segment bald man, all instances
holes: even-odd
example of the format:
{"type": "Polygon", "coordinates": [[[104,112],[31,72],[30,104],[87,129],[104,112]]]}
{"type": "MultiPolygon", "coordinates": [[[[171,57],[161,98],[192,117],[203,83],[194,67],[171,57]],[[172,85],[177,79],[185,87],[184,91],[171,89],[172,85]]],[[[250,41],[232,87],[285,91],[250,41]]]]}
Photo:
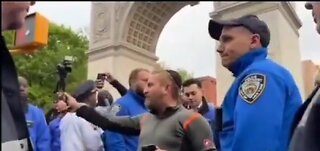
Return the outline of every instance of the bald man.
{"type": "Polygon", "coordinates": [[[28,82],[25,78],[20,76],[18,79],[20,86],[20,94],[23,107],[23,109],[25,113],[27,124],[31,138],[34,150],[37,151],[51,151],[51,137],[49,128],[47,124],[43,110],[31,104],[28,97],[28,92],[29,86],[28,82]]]}

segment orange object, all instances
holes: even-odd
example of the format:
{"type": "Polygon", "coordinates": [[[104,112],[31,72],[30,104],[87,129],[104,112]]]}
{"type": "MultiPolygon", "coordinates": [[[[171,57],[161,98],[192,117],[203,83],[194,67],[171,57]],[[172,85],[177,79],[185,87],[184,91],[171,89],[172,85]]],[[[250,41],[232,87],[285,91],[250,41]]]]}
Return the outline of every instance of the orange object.
{"type": "Polygon", "coordinates": [[[40,49],[44,47],[48,44],[49,23],[49,22],[46,18],[39,14],[39,13],[36,12],[27,16],[26,21],[23,27],[20,29],[16,31],[15,38],[14,46],[12,52],[12,53],[16,54],[17,53],[33,53],[40,49]]]}

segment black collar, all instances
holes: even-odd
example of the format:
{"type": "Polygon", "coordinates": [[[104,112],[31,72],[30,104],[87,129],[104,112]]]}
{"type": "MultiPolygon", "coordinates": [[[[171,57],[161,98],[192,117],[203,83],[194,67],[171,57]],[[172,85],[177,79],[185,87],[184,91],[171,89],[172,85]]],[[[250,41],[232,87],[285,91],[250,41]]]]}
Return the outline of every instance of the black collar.
{"type": "Polygon", "coordinates": [[[202,115],[206,114],[209,110],[209,106],[205,98],[203,96],[202,100],[202,104],[200,108],[198,109],[198,113],[200,113],[202,115]]]}

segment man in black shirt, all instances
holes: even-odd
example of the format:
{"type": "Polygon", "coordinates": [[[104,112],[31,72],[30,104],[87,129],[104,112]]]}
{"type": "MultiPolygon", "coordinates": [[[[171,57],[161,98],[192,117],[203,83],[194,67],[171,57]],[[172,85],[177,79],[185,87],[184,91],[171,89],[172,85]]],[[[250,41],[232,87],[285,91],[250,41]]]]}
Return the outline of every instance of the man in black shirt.
{"type": "MultiPolygon", "coordinates": [[[[1,85],[2,89],[1,96],[1,133],[1,149],[9,151],[17,151],[32,150],[31,141],[30,143],[29,135],[24,113],[22,107],[20,96],[20,90],[19,86],[17,72],[13,60],[7,47],[3,36],[1,34],[1,85]]],[[[1,16],[1,23],[2,32],[9,30],[15,30],[20,28],[24,23],[30,6],[35,3],[30,1],[19,2],[13,1],[1,1],[1,8],[2,9],[1,16]]]]}
{"type": "MultiPolygon", "coordinates": [[[[314,90],[304,103],[297,114],[294,126],[296,126],[290,145],[289,151],[300,151],[304,150],[313,151],[320,151],[320,142],[319,144],[320,136],[320,76],[319,72],[316,79],[315,88],[314,90]]],[[[316,27],[317,32],[320,34],[320,2],[307,2],[305,5],[306,9],[312,10],[312,13],[316,27]]]]}

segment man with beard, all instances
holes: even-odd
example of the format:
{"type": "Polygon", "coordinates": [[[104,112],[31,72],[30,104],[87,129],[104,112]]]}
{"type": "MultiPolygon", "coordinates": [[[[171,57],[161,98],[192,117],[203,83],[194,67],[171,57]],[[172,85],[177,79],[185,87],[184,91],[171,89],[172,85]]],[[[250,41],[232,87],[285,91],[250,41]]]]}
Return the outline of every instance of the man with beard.
{"type": "Polygon", "coordinates": [[[150,75],[146,88],[143,90],[146,97],[145,104],[151,112],[139,116],[131,117],[118,117],[110,115],[106,117],[101,116],[94,109],[89,107],[84,104],[77,103],[77,101],[66,93],[67,101],[70,106],[72,111],[76,111],[77,115],[97,125],[102,128],[110,131],[114,131],[129,135],[140,135],[138,151],[214,151],[215,147],[213,141],[212,131],[208,123],[199,113],[188,110],[182,106],[180,101],[181,77],[176,71],[170,70],[161,70],[155,71],[150,75]]]}
{"type": "MultiPolygon", "coordinates": [[[[315,88],[311,94],[304,103],[297,114],[294,126],[296,126],[291,142],[290,147],[290,151],[299,151],[303,150],[314,151],[320,151],[320,142],[319,144],[320,136],[320,71],[316,77],[315,88]]],[[[313,19],[316,24],[316,30],[320,35],[320,2],[307,2],[305,5],[306,9],[312,10],[313,19]]]]}
{"type": "MultiPolygon", "coordinates": [[[[145,97],[144,96],[143,91],[147,83],[147,82],[149,75],[149,71],[145,69],[139,68],[132,71],[129,76],[129,89],[125,95],[119,99],[113,104],[110,112],[115,115],[120,116],[130,116],[130,117],[134,116],[148,112],[148,109],[145,107],[144,102],[145,97]]],[[[113,139],[108,139],[107,144],[110,150],[115,151],[137,151],[138,143],[138,137],[129,135],[121,134],[113,132],[108,132],[107,137],[113,139]]]]}
{"type": "MultiPolygon", "coordinates": [[[[1,94],[1,133],[1,149],[4,150],[21,151],[28,150],[32,150],[31,142],[29,138],[28,130],[24,114],[21,103],[19,92],[18,76],[16,70],[13,60],[10,54],[3,36],[1,34],[1,85],[2,89],[1,94]]],[[[9,30],[15,30],[21,28],[25,22],[26,17],[30,6],[34,4],[34,1],[16,2],[18,1],[1,1],[1,25],[2,33],[9,30]]]]}
{"type": "Polygon", "coordinates": [[[44,113],[42,110],[35,106],[30,103],[28,96],[28,90],[29,86],[28,82],[25,78],[20,76],[18,79],[20,86],[20,92],[23,109],[25,113],[27,124],[31,138],[33,146],[34,151],[51,151],[51,137],[49,128],[46,122],[44,113]]]}

